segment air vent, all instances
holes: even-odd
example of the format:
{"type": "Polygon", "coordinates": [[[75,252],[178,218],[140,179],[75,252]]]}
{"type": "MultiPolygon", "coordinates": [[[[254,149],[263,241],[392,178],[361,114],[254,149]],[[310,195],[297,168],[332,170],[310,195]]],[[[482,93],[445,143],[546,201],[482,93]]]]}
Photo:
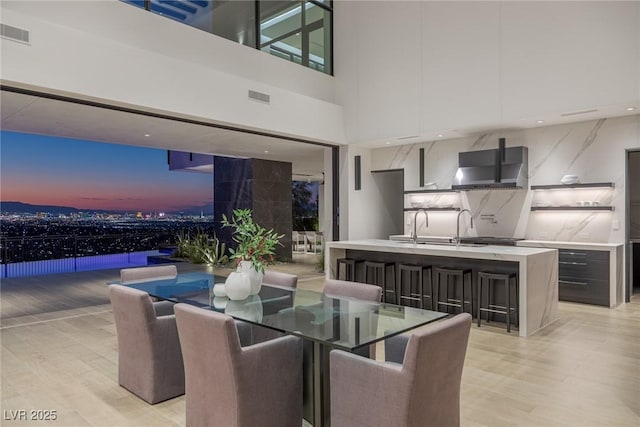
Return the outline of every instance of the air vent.
{"type": "Polygon", "coordinates": [[[0,37],[23,43],[28,44],[30,43],[29,35],[29,31],[21,28],[11,26],[4,24],[0,24],[0,37]]]}
{"type": "Polygon", "coordinates": [[[589,109],[591,110],[586,110],[574,112],[560,114],[560,116],[564,117],[578,115],[596,112],[599,111],[596,109],[589,109]]]}
{"type": "Polygon", "coordinates": [[[248,94],[249,99],[251,99],[265,103],[270,103],[270,95],[263,93],[251,90],[250,91],[249,89],[248,94]]]}

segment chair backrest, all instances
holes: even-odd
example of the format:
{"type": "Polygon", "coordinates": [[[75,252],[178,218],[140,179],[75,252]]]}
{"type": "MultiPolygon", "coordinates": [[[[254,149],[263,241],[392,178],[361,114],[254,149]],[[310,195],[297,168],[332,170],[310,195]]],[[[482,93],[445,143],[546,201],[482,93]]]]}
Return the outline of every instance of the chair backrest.
{"type": "Polygon", "coordinates": [[[337,427],[366,426],[393,427],[399,426],[410,427],[432,426],[445,427],[460,427],[460,387],[471,322],[471,315],[465,313],[417,328],[409,338],[402,366],[395,363],[374,361],[340,350],[334,350],[330,352],[331,410],[331,425],[337,427]]]}
{"type": "MultiPolygon", "coordinates": [[[[125,286],[119,285],[109,285],[109,292],[117,333],[119,345],[119,351],[125,353],[134,349],[142,349],[146,352],[150,351],[148,327],[149,328],[156,316],[151,297],[146,292],[125,286]],[[141,346],[140,343],[146,344],[141,346]]],[[[124,357],[146,357],[151,354],[139,355],[133,354],[124,357]]]]}
{"type": "Polygon", "coordinates": [[[155,311],[167,302],[153,303],[150,296],[145,292],[123,285],[109,285],[109,291],[116,328],[118,344],[118,378],[119,384],[149,403],[154,404],[184,394],[185,387],[183,362],[174,315],[157,316],[155,311]]]}
{"type": "Polygon", "coordinates": [[[374,302],[378,302],[381,300],[382,288],[378,286],[369,284],[331,279],[326,279],[324,286],[324,293],[329,296],[344,297],[350,297],[374,302]]]}
{"type": "Polygon", "coordinates": [[[178,302],[175,307],[176,318],[183,355],[186,378],[186,426],[283,426],[300,425],[302,418],[302,389],[301,385],[302,353],[299,339],[292,337],[282,337],[242,349],[234,319],[227,315],[178,302]],[[285,344],[285,347],[274,353],[272,343],[285,344]],[[298,387],[292,387],[291,372],[299,379],[298,387]],[[300,366],[292,365],[291,360],[296,360],[300,366]],[[298,359],[291,359],[292,353],[298,359]]]}
{"type": "Polygon", "coordinates": [[[147,281],[153,279],[172,279],[177,277],[177,269],[175,265],[171,264],[163,265],[143,267],[120,269],[121,283],[124,284],[129,284],[147,281]]]}
{"type": "Polygon", "coordinates": [[[272,270],[265,270],[263,279],[263,283],[286,287],[291,288],[297,288],[298,276],[296,275],[280,272],[272,270]]]}
{"type": "Polygon", "coordinates": [[[453,317],[421,327],[414,332],[409,339],[406,350],[402,369],[413,381],[412,391],[409,404],[408,425],[421,425],[421,420],[429,420],[431,425],[442,426],[455,426],[460,424],[460,389],[463,369],[472,317],[466,312],[453,317]]]}

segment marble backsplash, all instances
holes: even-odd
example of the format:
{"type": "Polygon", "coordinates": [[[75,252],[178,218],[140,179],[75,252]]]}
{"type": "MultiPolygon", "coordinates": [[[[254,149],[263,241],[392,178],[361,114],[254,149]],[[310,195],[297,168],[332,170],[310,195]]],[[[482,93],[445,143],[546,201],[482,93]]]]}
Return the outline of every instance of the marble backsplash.
{"type": "MultiPolygon", "coordinates": [[[[566,174],[578,175],[581,183],[614,182],[614,188],[542,190],[480,190],[446,193],[446,197],[453,197],[454,206],[472,210],[475,228],[470,230],[466,213],[461,221],[461,235],[514,237],[541,240],[620,243],[624,241],[625,209],[625,149],[640,148],[640,115],[629,116],[528,129],[503,131],[483,134],[479,136],[372,150],[372,169],[405,169],[405,190],[419,190],[419,148],[425,148],[425,182],[435,182],[440,190],[450,188],[456,172],[458,152],[497,148],[499,137],[505,137],[507,147],[527,146],[529,151],[529,186],[559,184],[561,177],[566,174]],[[530,210],[539,206],[577,206],[586,204],[614,207],[612,211],[598,210],[530,210]]],[[[418,219],[418,234],[441,236],[455,235],[457,211],[429,211],[429,227],[425,227],[422,215],[418,219]]],[[[414,211],[405,212],[405,231],[408,235],[413,228],[414,211]]],[[[410,207],[411,199],[409,195],[405,199],[405,207],[410,207]]]]}

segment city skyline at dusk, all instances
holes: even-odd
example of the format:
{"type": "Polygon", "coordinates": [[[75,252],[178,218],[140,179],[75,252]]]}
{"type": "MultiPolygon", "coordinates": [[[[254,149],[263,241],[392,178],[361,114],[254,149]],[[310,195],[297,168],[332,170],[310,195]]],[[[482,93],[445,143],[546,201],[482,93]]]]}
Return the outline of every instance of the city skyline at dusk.
{"type": "Polygon", "coordinates": [[[193,172],[169,171],[166,150],[29,134],[14,132],[0,131],[0,201],[5,202],[13,201],[36,205],[66,206],[84,210],[96,210],[160,212],[178,212],[213,205],[213,175],[193,172]]]}

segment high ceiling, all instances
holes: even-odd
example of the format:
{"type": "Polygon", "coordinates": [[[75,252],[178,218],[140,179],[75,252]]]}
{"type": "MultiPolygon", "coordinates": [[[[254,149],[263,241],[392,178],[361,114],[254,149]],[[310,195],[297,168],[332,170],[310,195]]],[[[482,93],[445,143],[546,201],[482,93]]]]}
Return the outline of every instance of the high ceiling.
{"type": "Polygon", "coordinates": [[[313,144],[243,131],[225,129],[204,123],[196,124],[177,119],[164,118],[39,96],[4,90],[0,91],[1,117],[0,125],[2,130],[101,142],[216,155],[247,157],[292,162],[293,180],[304,180],[323,181],[324,154],[329,148],[313,144]]]}

